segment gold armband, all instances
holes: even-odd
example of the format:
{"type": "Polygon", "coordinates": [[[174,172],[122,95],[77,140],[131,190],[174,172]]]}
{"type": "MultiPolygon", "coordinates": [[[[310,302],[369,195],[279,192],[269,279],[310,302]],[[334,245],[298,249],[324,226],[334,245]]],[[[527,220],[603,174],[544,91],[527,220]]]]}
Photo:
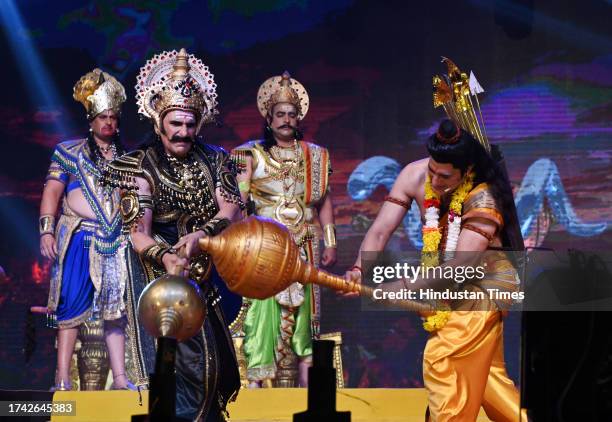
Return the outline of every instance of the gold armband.
{"type": "Polygon", "coordinates": [[[145,209],[147,208],[153,210],[154,208],[154,204],[153,199],[151,195],[147,195],[141,194],[142,195],[138,195],[138,200],[140,208],[145,209]]]}
{"type": "Polygon", "coordinates": [[[45,234],[54,234],[55,230],[55,217],[52,215],[42,215],[39,219],[39,232],[40,236],[44,235],[45,234]]]}
{"type": "Polygon", "coordinates": [[[324,243],[325,247],[328,248],[336,248],[337,245],[336,240],[336,230],[335,225],[330,223],[331,224],[327,224],[323,227],[324,243]]]}
{"type": "Polygon", "coordinates": [[[248,181],[241,181],[238,183],[239,191],[248,193],[250,190],[250,181],[246,180],[248,181]]]}

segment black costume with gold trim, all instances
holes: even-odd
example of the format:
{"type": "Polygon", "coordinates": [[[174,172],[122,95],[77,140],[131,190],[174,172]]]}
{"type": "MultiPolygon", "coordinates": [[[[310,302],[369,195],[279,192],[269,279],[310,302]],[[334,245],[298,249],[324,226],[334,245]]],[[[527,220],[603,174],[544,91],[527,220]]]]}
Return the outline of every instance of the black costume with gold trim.
{"type": "MultiPolygon", "coordinates": [[[[233,164],[223,149],[197,142],[186,158],[181,160],[166,155],[158,141],[152,145],[132,152],[111,163],[108,169],[108,181],[123,188],[121,207],[125,230],[129,230],[142,216],[147,207],[153,210],[152,237],[161,245],[172,247],[181,236],[202,229],[212,235],[224,228],[221,224],[212,224],[211,218],[220,210],[214,193],[217,189],[227,201],[241,204],[233,164]],[[139,195],[135,181],[136,177],[144,178],[151,186],[151,196],[139,195]]],[[[204,254],[192,259],[190,277],[200,285],[207,307],[207,317],[199,335],[178,344],[176,359],[177,383],[177,417],[198,419],[203,415],[207,416],[206,420],[223,420],[226,403],[234,397],[240,385],[236,357],[225,319],[219,304],[220,297],[211,279],[211,258],[204,254]]],[[[155,341],[137,321],[137,301],[143,289],[149,282],[165,273],[164,267],[151,260],[141,258],[129,247],[127,302],[130,336],[129,348],[136,366],[137,384],[144,385],[148,383],[148,374],[153,371],[155,359],[155,341]]]]}

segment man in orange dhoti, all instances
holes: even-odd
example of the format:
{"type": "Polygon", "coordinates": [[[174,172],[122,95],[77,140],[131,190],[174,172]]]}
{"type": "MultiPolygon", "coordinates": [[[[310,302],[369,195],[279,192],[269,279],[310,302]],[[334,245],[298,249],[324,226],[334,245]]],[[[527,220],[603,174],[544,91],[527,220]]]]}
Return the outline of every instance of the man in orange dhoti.
{"type": "MultiPolygon", "coordinates": [[[[510,305],[512,294],[518,291],[520,283],[514,266],[504,253],[490,249],[505,247],[514,250],[523,250],[522,240],[516,228],[516,214],[510,186],[497,149],[490,146],[472,107],[467,77],[449,60],[445,59],[450,74],[444,78],[434,77],[434,104],[443,105],[451,120],[442,121],[436,133],[429,138],[427,145],[429,157],[409,164],[403,169],[363,241],[355,265],[346,273],[349,279],[361,278],[361,251],[383,251],[391,235],[399,225],[415,200],[424,219],[422,265],[426,268],[438,266],[438,253],[447,258],[454,257],[442,265],[485,265],[484,277],[463,283],[451,284],[450,290],[464,294],[463,299],[451,300],[447,304],[450,310],[440,310],[425,318],[424,328],[431,332],[423,357],[424,384],[428,392],[428,419],[434,421],[475,421],[482,405],[490,419],[497,421],[514,421],[527,420],[521,409],[518,391],[506,373],[503,352],[503,334],[502,311],[510,305]],[[479,300],[466,299],[471,294],[479,300]],[[492,291],[506,293],[491,295],[492,291]]],[[[419,279],[410,283],[399,282],[402,289],[415,290],[441,287],[438,280],[419,279]]]]}

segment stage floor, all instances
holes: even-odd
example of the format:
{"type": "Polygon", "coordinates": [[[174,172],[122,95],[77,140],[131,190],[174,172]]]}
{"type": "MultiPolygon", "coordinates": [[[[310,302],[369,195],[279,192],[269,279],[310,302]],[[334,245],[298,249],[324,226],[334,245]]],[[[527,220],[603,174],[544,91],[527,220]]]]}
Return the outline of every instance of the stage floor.
{"type": "MultiPolygon", "coordinates": [[[[348,410],[352,411],[352,422],[423,422],[428,396],[424,389],[339,389],[337,395],[337,410],[348,410]]],[[[148,392],[144,391],[140,399],[138,392],[122,391],[102,391],[98,392],[55,392],[53,401],[76,401],[76,416],[52,417],[53,422],[73,422],[77,420],[81,422],[130,422],[131,415],[145,413],[148,406],[148,392]]],[[[228,407],[232,422],[287,422],[292,421],[292,415],[306,409],[307,393],[305,389],[261,389],[259,390],[241,390],[236,401],[228,407]]],[[[478,421],[483,422],[489,420],[481,409],[478,421]]]]}

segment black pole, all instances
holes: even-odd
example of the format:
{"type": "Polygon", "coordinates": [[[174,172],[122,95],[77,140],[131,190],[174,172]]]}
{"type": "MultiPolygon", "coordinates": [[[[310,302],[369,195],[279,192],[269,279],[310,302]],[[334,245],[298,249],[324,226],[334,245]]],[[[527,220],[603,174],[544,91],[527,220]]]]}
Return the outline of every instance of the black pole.
{"type": "Polygon", "coordinates": [[[149,395],[149,420],[153,422],[160,421],[171,421],[175,419],[176,385],[175,360],[177,344],[177,339],[162,336],[157,339],[157,348],[154,374],[150,374],[150,383],[151,387],[149,395]]]}
{"type": "Polygon", "coordinates": [[[308,409],[304,412],[294,414],[293,418],[293,422],[318,422],[322,421],[331,422],[351,422],[351,413],[347,411],[343,412],[336,411],[336,371],[333,366],[333,350],[335,343],[329,340],[321,340],[317,341],[313,341],[313,366],[308,369],[308,409]]]}

